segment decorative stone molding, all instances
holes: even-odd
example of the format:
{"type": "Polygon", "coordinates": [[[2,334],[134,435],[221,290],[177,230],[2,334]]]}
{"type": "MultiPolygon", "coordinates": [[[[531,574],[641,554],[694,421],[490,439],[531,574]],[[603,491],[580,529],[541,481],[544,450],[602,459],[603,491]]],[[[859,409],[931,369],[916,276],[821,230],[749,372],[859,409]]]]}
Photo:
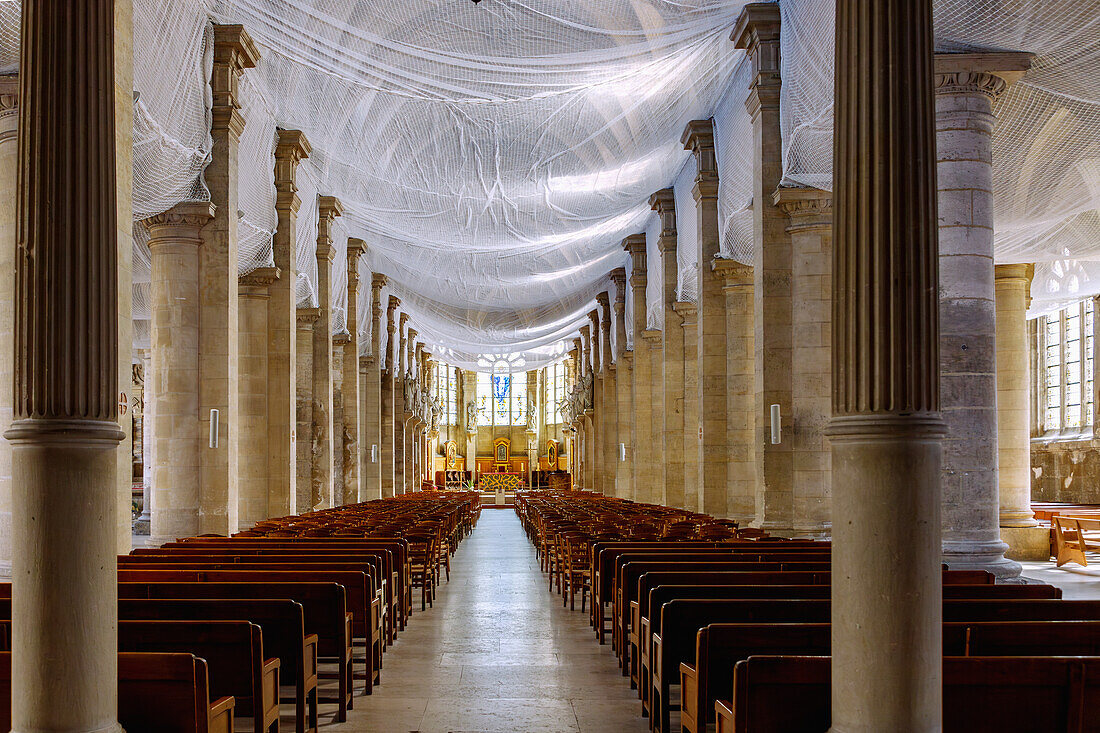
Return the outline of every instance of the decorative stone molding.
{"type": "MultiPolygon", "coordinates": [[[[673,249],[675,249],[675,239],[677,231],[674,188],[665,188],[651,195],[649,202],[652,209],[657,212],[661,223],[660,239],[663,253],[666,242],[671,241],[673,249]]],[[[633,235],[634,236],[641,236],[644,245],[644,235],[633,235]]]]}
{"type": "Polygon", "coordinates": [[[343,214],[343,205],[335,196],[318,196],[318,229],[316,255],[318,262],[331,262],[335,256],[335,248],[333,244],[331,227],[335,219],[343,214]]]}
{"type": "Polygon", "coordinates": [[[323,311],[321,308],[297,308],[296,320],[299,327],[308,327],[312,328],[313,324],[319,320],[323,311]]]}
{"type": "Polygon", "coordinates": [[[309,157],[312,148],[303,132],[299,130],[288,130],[278,129],[275,156],[274,180],[276,191],[276,211],[296,214],[300,210],[301,201],[297,195],[296,176],[297,168],[300,161],[309,157]]]}
{"type": "Polygon", "coordinates": [[[974,53],[937,53],[934,59],[935,89],[936,95],[953,94],[982,94],[994,100],[1023,76],[1031,66],[1034,54],[1015,52],[978,52],[974,53]]]}
{"type": "Polygon", "coordinates": [[[215,216],[216,206],[210,202],[183,202],[160,214],[143,219],[142,222],[151,236],[150,246],[153,246],[153,240],[159,239],[163,236],[180,236],[174,232],[170,234],[164,230],[169,227],[181,227],[193,229],[196,238],[199,230],[215,216]]]}
{"type": "Polygon", "coordinates": [[[641,333],[642,338],[652,346],[660,348],[662,341],[662,331],[658,329],[647,329],[641,333]]]}
{"type": "Polygon", "coordinates": [[[333,345],[342,347],[348,345],[351,341],[351,335],[347,332],[342,332],[333,335],[332,339],[333,345]]]}
{"type": "Polygon", "coordinates": [[[778,108],[781,83],[780,72],[781,68],[780,45],[781,16],[778,3],[750,3],[743,8],[730,37],[737,49],[745,50],[750,59],[752,80],[749,95],[746,101],[746,109],[754,119],[764,107],[778,108]]]}
{"type": "Polygon", "coordinates": [[[213,24],[213,65],[211,77],[212,101],[212,127],[216,130],[227,129],[238,138],[243,132],[245,120],[240,111],[239,80],[244,70],[255,67],[260,57],[259,51],[242,25],[229,25],[213,24]]]}
{"type": "Polygon", "coordinates": [[[9,141],[13,141],[17,138],[18,118],[19,81],[17,74],[0,76],[0,144],[9,141]]]}
{"type": "Polygon", "coordinates": [[[698,315],[698,304],[687,301],[679,301],[672,304],[673,310],[684,319],[683,326],[695,326],[694,318],[698,315]]]}
{"type": "Polygon", "coordinates": [[[348,283],[349,288],[358,285],[360,279],[359,268],[359,261],[366,248],[363,239],[349,237],[347,241],[348,283]]]}
{"type": "Polygon", "coordinates": [[[713,119],[689,121],[682,134],[681,141],[685,149],[691,151],[696,159],[697,173],[693,194],[696,203],[705,198],[716,198],[718,194],[718,175],[714,139],[713,119]]]}
{"type": "Polygon", "coordinates": [[[995,287],[1004,284],[1015,284],[1022,288],[1026,295],[1026,308],[1030,308],[1032,298],[1030,291],[1036,266],[1032,263],[994,265],[995,287]]]}
{"type": "Polygon", "coordinates": [[[753,266],[741,263],[731,259],[717,258],[711,262],[712,271],[724,278],[725,288],[753,285],[753,266]]]}
{"type": "Polygon", "coordinates": [[[265,288],[280,279],[281,271],[278,267],[265,267],[258,268],[247,274],[239,277],[239,285],[242,287],[260,287],[265,288]]]}
{"type": "Polygon", "coordinates": [[[773,195],[773,203],[787,215],[792,223],[786,230],[790,232],[832,229],[832,193],[814,188],[801,187],[797,188],[778,188],[773,195]]]}

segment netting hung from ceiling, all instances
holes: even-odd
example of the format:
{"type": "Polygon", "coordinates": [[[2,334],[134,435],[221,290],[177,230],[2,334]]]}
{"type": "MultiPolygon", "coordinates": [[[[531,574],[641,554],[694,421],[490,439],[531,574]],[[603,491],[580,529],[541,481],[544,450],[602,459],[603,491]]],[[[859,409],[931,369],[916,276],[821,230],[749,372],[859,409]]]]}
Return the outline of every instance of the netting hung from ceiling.
{"type": "MultiPolygon", "coordinates": [[[[201,174],[210,159],[211,22],[243,24],[258,45],[262,60],[242,84],[240,227],[241,272],[270,264],[272,140],[275,126],[303,130],[315,150],[299,171],[298,303],[316,308],[316,196],[333,194],[343,201],[346,233],[366,240],[363,272],[383,272],[432,351],[463,367],[532,368],[557,356],[590,309],[610,270],[628,261],[619,243],[627,234],[649,232],[647,323],[661,327],[661,267],[648,195],[676,183],[685,156],[678,138],[688,120],[714,116],[720,176],[721,253],[740,261],[751,262],[751,124],[744,109],[750,71],[727,37],[744,3],[730,0],[607,0],[597,3],[562,3],[555,0],[415,0],[385,5],[349,0],[134,0],[134,210],[140,220],[182,201],[209,199],[201,174]]],[[[1032,69],[997,101],[993,143],[997,262],[1037,262],[1033,312],[1100,291],[1100,136],[1100,15],[1093,0],[941,0],[934,5],[937,47],[942,51],[994,49],[1035,53],[1032,69]]],[[[782,22],[784,185],[831,186],[834,0],[783,0],[782,22]]],[[[18,70],[18,3],[0,1],[0,70],[18,70]]],[[[677,276],[681,298],[690,300],[695,279],[695,242],[686,240],[684,206],[678,206],[681,254],[677,276]]],[[[147,317],[148,258],[139,235],[135,237],[135,317],[147,317]]]]}

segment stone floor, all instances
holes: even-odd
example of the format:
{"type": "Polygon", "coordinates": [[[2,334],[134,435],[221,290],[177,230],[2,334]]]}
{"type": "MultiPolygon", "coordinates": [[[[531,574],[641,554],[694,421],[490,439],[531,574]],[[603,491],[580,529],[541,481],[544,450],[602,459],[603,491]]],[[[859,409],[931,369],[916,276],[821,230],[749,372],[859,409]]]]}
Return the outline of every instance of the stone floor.
{"type": "MultiPolygon", "coordinates": [[[[386,655],[381,684],[369,698],[358,694],[346,724],[333,723],[331,713],[323,716],[321,730],[333,732],[440,733],[464,731],[642,733],[648,730],[647,720],[640,716],[640,703],[619,670],[609,646],[599,647],[587,622],[587,614],[562,608],[560,596],[548,592],[534,552],[513,510],[486,509],[472,535],[462,542],[451,564],[451,580],[442,584],[434,607],[421,614],[418,603],[408,628],[386,655]]],[[[294,730],[291,721],[284,721],[283,729],[294,730]]],[[[322,705],[322,714],[335,708],[322,705]]]]}
{"type": "Polygon", "coordinates": [[[1064,599],[1069,600],[1100,599],[1100,553],[1088,553],[1087,557],[1089,564],[1086,568],[1071,562],[1059,568],[1053,561],[1021,561],[1024,577],[1057,586],[1062,589],[1064,599]]]}

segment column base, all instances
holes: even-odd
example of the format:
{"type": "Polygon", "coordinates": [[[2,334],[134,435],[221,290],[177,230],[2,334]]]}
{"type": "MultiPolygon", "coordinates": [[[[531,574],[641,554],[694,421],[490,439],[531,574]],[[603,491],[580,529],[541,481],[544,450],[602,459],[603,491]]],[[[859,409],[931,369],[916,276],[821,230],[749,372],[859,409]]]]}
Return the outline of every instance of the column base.
{"type": "MultiPolygon", "coordinates": [[[[93,729],[82,728],[78,729],[69,729],[64,732],[67,733],[126,733],[122,726],[116,722],[105,727],[100,727],[93,729]]],[[[11,733],[22,733],[17,729],[13,728],[11,733]]]]}
{"type": "Polygon", "coordinates": [[[1000,530],[1002,540],[1009,546],[1004,556],[1012,560],[1033,560],[1046,561],[1051,558],[1050,543],[1050,528],[1041,526],[1022,527],[1016,526],[1002,526],[1000,530]]]}
{"type": "Polygon", "coordinates": [[[1022,568],[1018,563],[1006,558],[1005,554],[1009,547],[1006,543],[999,541],[955,541],[943,543],[943,561],[953,570],[983,570],[994,573],[998,581],[1011,580],[1020,576],[1022,568]]]}
{"type": "Polygon", "coordinates": [[[1039,522],[1035,518],[1033,513],[1029,510],[1025,512],[1001,512],[999,519],[1000,525],[1002,528],[1031,528],[1039,526],[1039,522]]]}
{"type": "Polygon", "coordinates": [[[151,519],[140,517],[132,522],[132,534],[142,536],[148,536],[150,533],[150,527],[151,519]]]}

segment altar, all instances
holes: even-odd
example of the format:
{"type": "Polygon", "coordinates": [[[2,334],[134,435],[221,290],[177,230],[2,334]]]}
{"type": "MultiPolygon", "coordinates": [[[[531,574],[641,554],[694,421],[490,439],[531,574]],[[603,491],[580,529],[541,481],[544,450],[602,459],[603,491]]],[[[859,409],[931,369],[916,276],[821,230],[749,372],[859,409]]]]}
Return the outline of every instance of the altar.
{"type": "Polygon", "coordinates": [[[484,473],[479,476],[478,490],[482,493],[493,493],[500,489],[506,491],[514,491],[524,488],[526,484],[526,479],[525,475],[517,473],[484,473]]]}

